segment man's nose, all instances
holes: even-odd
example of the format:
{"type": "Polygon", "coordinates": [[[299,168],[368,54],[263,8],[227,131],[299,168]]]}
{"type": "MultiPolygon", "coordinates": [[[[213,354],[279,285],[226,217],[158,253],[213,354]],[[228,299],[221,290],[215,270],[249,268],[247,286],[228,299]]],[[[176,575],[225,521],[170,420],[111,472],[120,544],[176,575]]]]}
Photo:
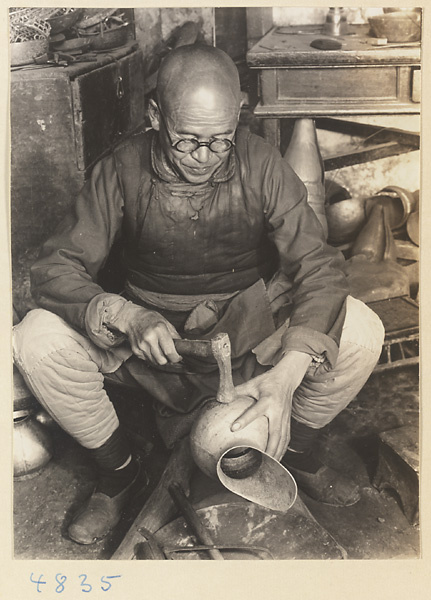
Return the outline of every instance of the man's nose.
{"type": "Polygon", "coordinates": [[[195,150],[191,153],[193,158],[200,163],[204,164],[208,162],[210,157],[211,152],[209,148],[206,146],[200,146],[195,150]]]}

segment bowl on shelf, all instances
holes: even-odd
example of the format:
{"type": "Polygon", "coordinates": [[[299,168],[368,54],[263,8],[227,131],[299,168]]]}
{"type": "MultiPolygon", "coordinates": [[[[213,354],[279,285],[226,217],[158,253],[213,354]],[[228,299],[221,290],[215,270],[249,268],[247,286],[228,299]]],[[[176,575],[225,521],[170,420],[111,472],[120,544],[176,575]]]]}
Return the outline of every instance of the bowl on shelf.
{"type": "Polygon", "coordinates": [[[397,7],[384,7],[383,10],[384,13],[398,12],[403,11],[412,12],[412,11],[420,13],[422,9],[419,7],[409,7],[405,8],[397,7]]]}
{"type": "Polygon", "coordinates": [[[62,42],[53,45],[55,51],[67,53],[76,53],[78,52],[83,53],[88,52],[91,48],[91,40],[87,38],[73,38],[71,39],[62,41],[62,42]]]}
{"type": "Polygon", "coordinates": [[[81,33],[82,37],[91,40],[91,49],[97,51],[102,51],[119,47],[125,44],[128,39],[128,29],[126,25],[123,25],[103,31],[103,33],[91,33],[85,34],[81,33]]]}
{"type": "Polygon", "coordinates": [[[386,38],[389,43],[418,42],[421,38],[421,13],[414,10],[402,10],[394,12],[390,12],[380,15],[369,17],[369,22],[372,35],[378,38],[386,38]]]}

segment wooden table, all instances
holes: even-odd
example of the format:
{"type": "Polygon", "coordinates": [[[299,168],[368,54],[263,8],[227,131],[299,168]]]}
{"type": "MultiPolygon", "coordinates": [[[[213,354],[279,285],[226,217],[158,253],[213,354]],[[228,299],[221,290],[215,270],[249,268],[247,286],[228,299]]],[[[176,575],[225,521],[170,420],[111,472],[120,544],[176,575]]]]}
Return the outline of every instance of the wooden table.
{"type": "Polygon", "coordinates": [[[266,139],[275,145],[280,146],[280,119],[288,117],[319,117],[396,114],[420,114],[420,63],[421,51],[419,42],[400,47],[391,44],[384,47],[371,46],[368,26],[350,26],[349,34],[333,38],[323,35],[323,26],[308,25],[304,26],[275,27],[250,49],[247,55],[248,66],[258,72],[260,101],[255,109],[255,115],[264,118],[264,132],[266,139]],[[338,50],[321,50],[311,47],[309,43],[318,38],[337,39],[343,46],[338,50]]]}

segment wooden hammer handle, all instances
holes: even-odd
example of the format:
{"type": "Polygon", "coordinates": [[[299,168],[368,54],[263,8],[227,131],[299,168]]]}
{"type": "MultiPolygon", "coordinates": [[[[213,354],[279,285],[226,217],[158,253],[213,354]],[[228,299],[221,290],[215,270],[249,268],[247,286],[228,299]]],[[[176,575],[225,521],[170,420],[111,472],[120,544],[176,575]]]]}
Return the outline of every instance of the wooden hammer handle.
{"type": "Polygon", "coordinates": [[[214,357],[216,358],[219,369],[220,377],[219,387],[216,400],[221,403],[230,403],[235,399],[236,393],[233,385],[231,359],[231,346],[228,334],[226,333],[220,333],[211,340],[211,344],[214,357]]]}

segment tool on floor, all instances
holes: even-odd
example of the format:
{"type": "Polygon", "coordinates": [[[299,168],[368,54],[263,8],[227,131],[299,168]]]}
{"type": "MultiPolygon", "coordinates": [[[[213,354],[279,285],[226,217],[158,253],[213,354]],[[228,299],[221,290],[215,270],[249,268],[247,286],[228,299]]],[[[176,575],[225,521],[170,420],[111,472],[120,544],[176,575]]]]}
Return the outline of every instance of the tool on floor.
{"type": "Polygon", "coordinates": [[[166,556],[163,549],[156,539],[154,535],[143,527],[139,528],[139,533],[146,538],[146,542],[140,542],[136,545],[135,550],[135,556],[136,560],[165,560],[166,556]]]}
{"type": "Polygon", "coordinates": [[[224,560],[221,553],[214,545],[214,541],[209,531],[204,527],[191,503],[186,496],[180,484],[174,482],[169,488],[169,492],[179,510],[180,510],[186,522],[192,530],[198,542],[202,544],[208,545],[208,553],[212,560],[224,560]]]}

